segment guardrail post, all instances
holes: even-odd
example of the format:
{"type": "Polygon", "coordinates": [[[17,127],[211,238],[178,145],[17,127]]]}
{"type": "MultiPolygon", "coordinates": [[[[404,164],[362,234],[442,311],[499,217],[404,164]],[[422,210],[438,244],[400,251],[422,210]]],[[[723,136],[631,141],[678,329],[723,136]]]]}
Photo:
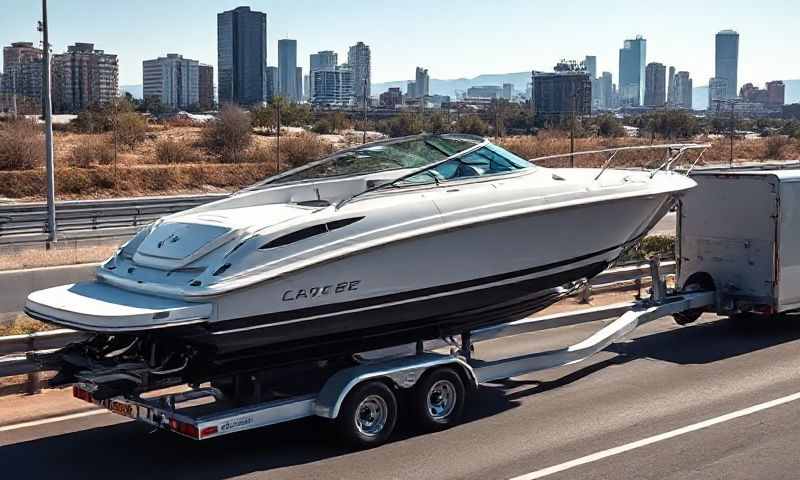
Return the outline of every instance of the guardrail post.
{"type": "MultiPolygon", "coordinates": [[[[40,370],[35,372],[31,372],[27,374],[26,389],[27,393],[33,395],[41,392],[41,374],[40,370]]],[[[35,338],[33,335],[29,335],[28,340],[28,346],[26,356],[29,360],[35,350],[35,338]]]]}
{"type": "Polygon", "coordinates": [[[579,292],[579,303],[586,304],[590,302],[592,295],[592,291],[590,282],[586,282],[579,292]]]}

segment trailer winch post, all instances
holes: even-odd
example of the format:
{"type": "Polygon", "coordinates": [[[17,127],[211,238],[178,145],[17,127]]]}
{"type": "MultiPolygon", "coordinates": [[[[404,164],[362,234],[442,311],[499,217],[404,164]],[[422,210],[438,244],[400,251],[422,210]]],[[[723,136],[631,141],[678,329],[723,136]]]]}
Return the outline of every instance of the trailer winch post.
{"type": "Polygon", "coordinates": [[[652,300],[657,303],[662,302],[666,296],[666,286],[661,276],[660,269],[660,257],[657,254],[649,259],[650,266],[650,272],[652,280],[652,300]]]}

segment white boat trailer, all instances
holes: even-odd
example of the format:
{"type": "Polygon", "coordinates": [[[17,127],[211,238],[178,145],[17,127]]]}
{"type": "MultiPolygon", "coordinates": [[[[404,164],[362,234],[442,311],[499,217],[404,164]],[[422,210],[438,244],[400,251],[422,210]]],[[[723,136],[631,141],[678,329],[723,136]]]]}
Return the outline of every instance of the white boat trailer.
{"type": "Polygon", "coordinates": [[[410,401],[415,419],[424,430],[444,429],[458,422],[470,390],[484,383],[580,362],[623,339],[640,326],[666,316],[704,309],[712,310],[717,301],[715,291],[667,294],[656,260],[651,263],[651,273],[654,279],[651,298],[637,302],[624,314],[583,341],[562,349],[533,353],[487,362],[473,358],[473,343],[598,320],[592,317],[578,322],[572,318],[531,318],[476,330],[461,335],[460,345],[453,339],[444,344],[437,342],[440,347],[450,345],[450,354],[426,350],[419,341],[414,352],[401,356],[371,352],[358,357],[360,363],[337,371],[328,377],[321,389],[314,393],[240,405],[230,402],[219,388],[194,386],[191,390],[149,398],[117,397],[101,401],[92,398],[92,385],[78,384],[73,387],[74,396],[108,409],[113,412],[192,439],[201,440],[312,416],[335,420],[343,437],[359,447],[376,446],[386,441],[395,428],[399,401],[410,401]]]}

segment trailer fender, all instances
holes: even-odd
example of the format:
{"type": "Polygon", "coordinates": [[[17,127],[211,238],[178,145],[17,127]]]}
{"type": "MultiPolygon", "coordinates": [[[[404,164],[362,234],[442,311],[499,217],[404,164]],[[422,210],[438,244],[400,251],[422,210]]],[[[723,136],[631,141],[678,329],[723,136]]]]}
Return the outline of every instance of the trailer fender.
{"type": "Polygon", "coordinates": [[[317,397],[314,407],[315,415],[325,418],[333,419],[338,416],[341,406],[350,391],[359,384],[367,380],[378,379],[384,379],[392,386],[405,389],[412,388],[425,373],[432,368],[447,365],[455,366],[469,380],[469,384],[477,386],[477,378],[471,366],[458,356],[432,353],[423,354],[399,358],[388,361],[363,364],[341,370],[328,379],[317,397]]]}

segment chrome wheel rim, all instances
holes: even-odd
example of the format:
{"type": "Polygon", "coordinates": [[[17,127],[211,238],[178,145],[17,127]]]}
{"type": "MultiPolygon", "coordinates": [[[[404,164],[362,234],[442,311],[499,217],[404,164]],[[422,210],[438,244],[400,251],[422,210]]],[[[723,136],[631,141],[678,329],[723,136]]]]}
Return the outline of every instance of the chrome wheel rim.
{"type": "Polygon", "coordinates": [[[433,419],[442,419],[450,415],[455,407],[457,400],[457,396],[454,384],[448,380],[439,380],[432,385],[427,396],[427,405],[428,411],[433,419]]]}
{"type": "Polygon", "coordinates": [[[378,395],[373,394],[366,397],[361,402],[356,410],[355,423],[357,428],[360,433],[366,436],[374,436],[380,433],[384,429],[388,416],[388,405],[384,398],[378,395]]]}

